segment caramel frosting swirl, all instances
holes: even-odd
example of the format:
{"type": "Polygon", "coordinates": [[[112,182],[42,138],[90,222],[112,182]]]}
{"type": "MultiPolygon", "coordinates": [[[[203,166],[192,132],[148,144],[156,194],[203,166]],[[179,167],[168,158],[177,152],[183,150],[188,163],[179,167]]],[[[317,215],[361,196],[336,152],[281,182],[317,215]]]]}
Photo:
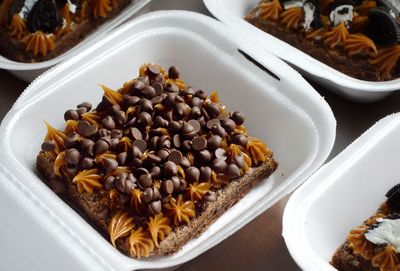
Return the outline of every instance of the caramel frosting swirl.
{"type": "Polygon", "coordinates": [[[150,233],[144,230],[143,227],[140,227],[136,230],[131,231],[131,234],[127,241],[130,255],[139,259],[143,257],[148,257],[150,254],[154,249],[154,244],[151,238],[150,233]]]}
{"type": "Polygon", "coordinates": [[[305,35],[306,39],[311,39],[315,41],[319,41],[323,40],[323,38],[326,32],[326,30],[325,28],[322,28],[318,29],[311,29],[306,32],[305,31],[305,35]]]}
{"type": "Polygon", "coordinates": [[[302,25],[299,24],[304,20],[304,13],[302,9],[303,8],[297,7],[292,7],[294,8],[290,8],[284,11],[280,14],[281,23],[283,23],[287,28],[296,29],[300,29],[298,28],[302,25]]]}
{"type": "Polygon", "coordinates": [[[149,221],[147,223],[153,241],[156,247],[160,246],[159,245],[159,241],[160,241],[164,240],[167,235],[172,231],[172,228],[170,227],[171,223],[168,217],[163,216],[162,212],[160,214],[153,216],[155,217],[150,217],[149,221]]]}
{"type": "Polygon", "coordinates": [[[108,15],[112,10],[112,4],[111,0],[95,0],[94,2],[93,11],[93,15],[95,19],[102,18],[106,18],[108,15]]]}
{"type": "Polygon", "coordinates": [[[84,170],[80,172],[73,178],[72,182],[77,184],[78,191],[79,193],[83,193],[85,191],[89,193],[93,193],[94,189],[98,189],[102,188],[102,183],[100,182],[102,179],[101,175],[98,174],[98,170],[96,169],[93,169],[89,170],[84,170]]]}
{"type": "Polygon", "coordinates": [[[394,246],[390,245],[387,245],[383,250],[372,257],[371,262],[374,267],[379,268],[380,271],[395,271],[400,270],[399,258],[397,256],[397,252],[394,246]]]}
{"type": "Polygon", "coordinates": [[[249,153],[253,163],[256,165],[258,165],[263,162],[266,161],[267,157],[271,155],[271,152],[267,147],[261,140],[257,139],[250,139],[246,145],[246,148],[249,153]]]}
{"type": "Polygon", "coordinates": [[[400,56],[400,45],[397,45],[378,50],[378,52],[375,56],[371,57],[368,61],[369,63],[377,66],[382,73],[388,74],[391,72],[396,65],[400,56]]]}
{"type": "Polygon", "coordinates": [[[325,40],[324,41],[324,45],[328,46],[330,49],[334,49],[336,47],[340,45],[343,45],[348,37],[349,37],[349,33],[343,21],[340,24],[335,27],[332,28],[332,30],[327,32],[324,36],[325,40]]]}
{"type": "Polygon", "coordinates": [[[345,49],[350,57],[356,55],[363,55],[361,56],[373,55],[377,53],[377,49],[374,43],[371,39],[364,35],[359,33],[355,34],[350,34],[348,38],[345,41],[345,49]]]}
{"type": "Polygon", "coordinates": [[[132,230],[133,230],[135,226],[133,217],[132,217],[126,212],[119,211],[119,212],[112,217],[109,223],[108,229],[111,243],[112,243],[114,247],[116,246],[115,242],[118,238],[123,237],[129,235],[132,230]]]}
{"type": "Polygon", "coordinates": [[[61,13],[63,20],[64,18],[64,23],[56,33],[56,36],[61,36],[70,32],[71,32],[71,25],[72,21],[70,12],[69,3],[66,3],[63,8],[61,13]]]}
{"type": "Polygon", "coordinates": [[[112,89],[107,87],[103,85],[100,85],[104,92],[104,96],[109,99],[112,103],[112,104],[117,105],[121,104],[123,101],[123,94],[120,93],[120,92],[113,90],[112,89]]]}
{"type": "Polygon", "coordinates": [[[283,9],[279,1],[280,0],[273,0],[270,2],[263,2],[259,4],[259,15],[261,19],[268,20],[268,19],[276,21],[277,19],[278,21],[279,16],[283,9]]]}
{"type": "Polygon", "coordinates": [[[65,151],[63,151],[58,154],[54,162],[53,169],[54,169],[54,173],[55,175],[60,177],[62,176],[62,172],[61,171],[62,167],[66,166],[67,164],[65,157],[65,151]]]}
{"type": "Polygon", "coordinates": [[[10,36],[19,39],[23,38],[27,33],[27,29],[25,20],[18,14],[15,14],[12,18],[12,20],[9,28],[10,30],[10,36]]]}
{"type": "Polygon", "coordinates": [[[209,182],[205,182],[199,183],[195,182],[197,183],[190,184],[188,190],[190,197],[192,201],[201,200],[202,200],[205,194],[209,191],[211,186],[209,182]]]}
{"type": "Polygon", "coordinates": [[[25,36],[22,40],[23,44],[24,42],[26,46],[26,51],[30,51],[31,52],[36,56],[40,55],[45,56],[47,55],[49,51],[54,50],[55,46],[52,34],[46,34],[41,31],[37,31],[34,33],[32,33],[25,36]]]}
{"type": "Polygon", "coordinates": [[[183,198],[182,194],[180,194],[177,199],[171,197],[169,203],[164,204],[165,209],[170,213],[173,218],[173,221],[175,225],[180,225],[183,221],[187,224],[189,224],[191,218],[195,217],[195,206],[193,202],[194,201],[184,201],[183,198]]]}
{"type": "Polygon", "coordinates": [[[45,122],[46,127],[47,129],[47,133],[45,139],[45,141],[50,140],[54,142],[55,144],[55,151],[57,154],[65,150],[65,143],[64,143],[67,138],[67,137],[62,131],[58,130],[50,125],[49,123],[45,122]]]}
{"type": "Polygon", "coordinates": [[[212,171],[210,180],[212,185],[212,187],[217,189],[221,188],[229,183],[229,180],[227,176],[222,174],[218,174],[214,171],[212,171]]]}

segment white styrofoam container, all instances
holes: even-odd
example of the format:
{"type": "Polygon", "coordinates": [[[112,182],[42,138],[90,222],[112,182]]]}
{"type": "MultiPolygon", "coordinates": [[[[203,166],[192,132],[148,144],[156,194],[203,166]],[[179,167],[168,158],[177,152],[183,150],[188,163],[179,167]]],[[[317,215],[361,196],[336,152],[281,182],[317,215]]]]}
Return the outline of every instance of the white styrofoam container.
{"type": "Polygon", "coordinates": [[[351,229],[361,224],[366,219],[371,216],[386,199],[385,194],[391,187],[400,182],[400,168],[398,164],[400,157],[400,113],[389,116],[379,121],[356,140],[334,159],[322,167],[299,188],[291,197],[285,209],[283,220],[283,237],[292,256],[300,267],[304,270],[316,270],[320,271],[337,270],[328,263],[336,249],[343,243],[351,229]]]}
{"type": "Polygon", "coordinates": [[[119,14],[111,20],[107,21],[90,34],[82,41],[64,53],[52,59],[36,63],[25,63],[13,61],[4,57],[5,56],[0,55],[0,69],[4,69],[9,71],[17,77],[24,81],[28,82],[32,81],[45,71],[57,64],[65,60],[73,57],[80,52],[92,46],[104,38],[108,33],[110,31],[118,26],[122,23],[132,18],[140,12],[144,12],[143,8],[152,0],[132,0],[132,3],[119,14]]]}
{"type": "Polygon", "coordinates": [[[245,39],[249,38],[282,59],[295,67],[304,74],[338,94],[351,100],[362,102],[373,102],[381,99],[393,92],[400,89],[400,79],[383,82],[372,82],[354,78],[334,69],[285,42],[261,30],[247,22],[243,19],[246,14],[253,6],[257,4],[260,0],[203,0],[210,12],[217,18],[239,33],[245,39]]]}
{"type": "MultiPolygon", "coordinates": [[[[6,116],[0,128],[0,171],[4,176],[0,182],[0,205],[9,207],[0,214],[4,218],[0,224],[0,236],[13,236],[16,244],[14,250],[19,251],[18,242],[27,242],[32,245],[27,249],[22,245],[22,252],[30,251],[30,247],[36,247],[34,260],[48,269],[53,269],[59,258],[67,258],[57,270],[93,269],[98,270],[130,270],[171,267],[190,260],[229,236],[294,189],[323,164],[330,152],[335,139],[336,121],[330,108],[323,98],[295,71],[276,57],[241,39],[220,22],[200,14],[181,11],[151,13],[122,26],[94,46],[46,73],[28,87],[6,116]],[[147,259],[139,261],[125,256],[119,252],[81,217],[70,208],[41,181],[35,170],[35,159],[46,131],[43,123],[44,119],[56,127],[62,127],[64,111],[85,100],[95,104],[101,100],[102,90],[96,85],[100,83],[115,89],[121,86],[123,82],[137,76],[139,66],[148,62],[155,62],[164,66],[175,65],[180,68],[182,77],[195,87],[209,91],[218,90],[221,100],[232,110],[240,110],[245,113],[247,127],[252,134],[266,141],[280,163],[279,169],[266,181],[255,187],[238,203],[227,211],[198,238],[193,239],[174,255],[147,259]],[[246,52],[281,79],[276,79],[246,59],[237,49],[246,52]],[[32,225],[31,232],[20,237],[17,233],[24,230],[27,225],[32,225]],[[51,256],[52,261],[48,261],[48,252],[51,256]]],[[[7,253],[11,263],[22,257],[17,253],[7,253]]],[[[0,241],[0,251],[11,246],[0,241]]],[[[0,265],[6,265],[5,261],[1,256],[0,265]]]]}

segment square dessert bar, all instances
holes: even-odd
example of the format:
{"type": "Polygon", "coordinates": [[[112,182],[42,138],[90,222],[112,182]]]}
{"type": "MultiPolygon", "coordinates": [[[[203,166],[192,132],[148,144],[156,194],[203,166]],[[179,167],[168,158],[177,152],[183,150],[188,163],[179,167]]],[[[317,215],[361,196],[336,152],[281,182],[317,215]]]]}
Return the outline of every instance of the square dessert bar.
{"type": "Polygon", "coordinates": [[[132,0],[0,0],[0,53],[4,56],[12,60],[20,62],[38,62],[51,59],[60,55],[77,44],[104,22],[116,16],[131,3],[132,0]]]}
{"type": "Polygon", "coordinates": [[[397,184],[386,193],[387,199],[379,208],[376,213],[366,220],[362,225],[351,230],[345,242],[340,246],[332,257],[331,264],[340,271],[396,271],[400,270],[400,184],[397,184]]]}
{"type": "Polygon", "coordinates": [[[247,13],[245,20],[264,31],[297,48],[314,58],[349,76],[359,79],[370,81],[383,81],[392,80],[400,77],[400,2],[396,0],[262,0],[247,13]]]}
{"type": "Polygon", "coordinates": [[[231,112],[220,102],[216,91],[209,96],[205,92],[186,85],[176,67],[170,67],[167,71],[155,64],[145,64],[140,69],[140,76],[126,83],[116,91],[101,85],[104,92],[101,102],[93,109],[91,103],[85,102],[64,113],[65,129],[58,130],[46,123],[48,131],[37,159],[37,168],[48,185],[75,208],[79,210],[121,251],[127,255],[137,258],[174,253],[180,249],[187,241],[201,234],[209,225],[247,193],[252,187],[272,174],[279,164],[274,160],[272,153],[262,141],[250,135],[244,125],[244,115],[239,111],[231,112]]]}

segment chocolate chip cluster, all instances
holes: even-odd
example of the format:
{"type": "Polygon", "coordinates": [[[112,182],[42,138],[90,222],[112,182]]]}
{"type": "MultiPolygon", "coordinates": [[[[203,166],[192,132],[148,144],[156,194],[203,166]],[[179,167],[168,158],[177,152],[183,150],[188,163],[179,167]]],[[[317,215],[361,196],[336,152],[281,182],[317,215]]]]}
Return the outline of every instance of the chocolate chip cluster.
{"type": "Polygon", "coordinates": [[[110,192],[110,195],[117,195],[118,201],[110,204],[116,209],[133,210],[139,215],[152,216],[163,212],[163,206],[182,195],[184,200],[191,201],[199,205],[204,201],[212,201],[216,199],[215,191],[222,187],[220,181],[225,180],[224,184],[245,174],[251,164],[252,155],[258,144],[250,144],[247,132],[243,125],[245,116],[239,112],[229,113],[219,101],[216,92],[209,97],[203,90],[196,90],[182,81],[178,69],[172,66],[166,71],[157,65],[149,64],[141,68],[141,76],[124,84],[123,88],[115,91],[103,86],[104,94],[102,100],[94,110],[88,101],[65,113],[66,129],[58,137],[65,135],[64,146],[59,146],[56,135],[48,136],[42,147],[43,152],[53,152],[56,148],[60,150],[54,163],[56,169],[61,168],[60,174],[73,182],[80,182],[83,192],[97,191],[110,192]]]}

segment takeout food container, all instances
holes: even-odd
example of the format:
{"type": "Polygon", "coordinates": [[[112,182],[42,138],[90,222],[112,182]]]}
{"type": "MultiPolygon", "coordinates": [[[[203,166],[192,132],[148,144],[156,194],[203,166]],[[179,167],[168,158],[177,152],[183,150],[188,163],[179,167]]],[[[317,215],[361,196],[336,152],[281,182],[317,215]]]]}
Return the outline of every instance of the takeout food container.
{"type": "Polygon", "coordinates": [[[299,266],[304,270],[337,270],[328,263],[335,251],[345,240],[351,229],[362,224],[362,222],[371,216],[386,199],[385,194],[391,187],[400,182],[400,170],[398,163],[400,156],[400,113],[389,116],[381,120],[363,134],[334,159],[322,167],[297,190],[291,197],[285,209],[283,220],[283,235],[290,253],[299,266]]]}
{"type": "Polygon", "coordinates": [[[100,26],[79,43],[64,53],[52,59],[36,63],[28,63],[18,62],[8,59],[1,55],[0,56],[0,69],[4,69],[9,71],[17,77],[27,82],[31,82],[41,74],[58,63],[73,57],[84,50],[91,47],[98,42],[105,38],[109,31],[115,28],[124,22],[143,12],[147,4],[151,2],[151,0],[132,0],[132,3],[123,10],[123,11],[113,18],[107,21],[100,26]]]}
{"type": "Polygon", "coordinates": [[[243,18],[252,7],[257,4],[261,0],[203,0],[206,6],[213,15],[245,38],[253,39],[251,40],[295,67],[305,75],[326,87],[336,93],[350,100],[361,102],[373,102],[382,99],[397,90],[400,90],[400,79],[382,82],[374,82],[357,79],[349,76],[333,68],[310,56],[304,52],[248,23],[243,18]]]}
{"type": "Polygon", "coordinates": [[[104,270],[128,270],[166,268],[188,261],[220,242],[293,190],[317,169],[329,155],[335,139],[336,121],[328,104],[299,74],[276,57],[241,39],[218,21],[196,13],[180,11],[150,13],[119,28],[88,50],[59,65],[36,80],[27,88],[4,119],[0,129],[0,148],[2,152],[0,159],[0,204],[8,208],[1,213],[0,235],[12,236],[16,242],[15,246],[0,242],[0,251],[6,249],[16,251],[8,255],[10,259],[24,259],[25,252],[29,252],[30,260],[39,262],[44,269],[71,270],[83,269],[104,270]],[[80,216],[67,205],[42,182],[35,169],[35,160],[46,132],[44,119],[56,127],[62,128],[64,111],[83,101],[89,101],[95,104],[101,99],[102,90],[96,85],[100,83],[115,89],[138,74],[138,67],[147,62],[154,62],[166,67],[173,65],[179,67],[183,79],[194,87],[209,92],[217,89],[221,100],[231,110],[241,110],[246,116],[246,124],[251,133],[267,142],[280,164],[279,168],[268,180],[253,188],[247,195],[212,224],[201,236],[190,241],[182,249],[173,255],[139,260],[131,259],[118,251],[80,216]],[[240,49],[267,68],[260,69],[241,54],[240,49]]]}

